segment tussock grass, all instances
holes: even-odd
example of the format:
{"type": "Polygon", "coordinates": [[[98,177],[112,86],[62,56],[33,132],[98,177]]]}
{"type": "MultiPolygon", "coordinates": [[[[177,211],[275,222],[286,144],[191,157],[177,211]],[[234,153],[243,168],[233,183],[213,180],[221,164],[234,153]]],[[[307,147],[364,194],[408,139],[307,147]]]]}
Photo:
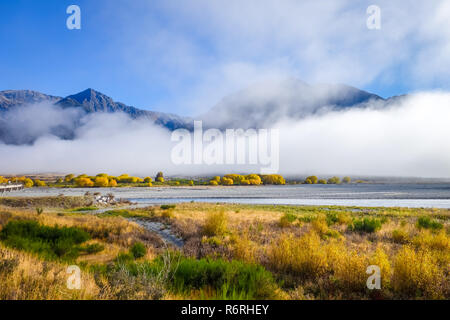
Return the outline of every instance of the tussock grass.
{"type": "Polygon", "coordinates": [[[444,277],[444,270],[440,268],[437,262],[437,258],[427,249],[416,249],[410,246],[404,246],[398,253],[395,258],[392,282],[395,291],[402,296],[408,297],[415,296],[423,298],[435,299],[444,298],[444,294],[448,289],[448,277],[444,277]]]}
{"type": "MultiPolygon", "coordinates": [[[[184,203],[168,209],[157,207],[112,210],[108,213],[96,215],[68,212],[60,217],[58,210],[46,210],[38,216],[32,206],[28,209],[0,208],[0,229],[12,221],[32,220],[44,226],[72,227],[79,228],[88,234],[91,239],[81,244],[85,251],[76,260],[89,271],[88,276],[93,278],[95,290],[88,294],[95,299],[162,299],[166,298],[217,299],[293,298],[298,299],[450,299],[450,210],[429,209],[285,206],[184,203]],[[162,222],[185,240],[185,245],[178,253],[166,254],[157,236],[144,230],[127,218],[151,219],[162,222]],[[370,290],[366,288],[367,268],[370,264],[380,267],[382,290],[370,290]],[[132,254],[132,246],[137,243],[145,244],[146,253],[132,254]],[[443,227],[431,227],[437,223],[443,227]],[[170,212],[170,217],[165,216],[165,212],[170,212]],[[104,250],[96,252],[102,245],[104,250]]],[[[5,249],[18,256],[23,255],[42,264],[42,259],[17,250],[5,249]]],[[[10,267],[5,266],[2,277],[12,274],[10,267]]],[[[42,297],[50,295],[42,293],[30,293],[30,296],[42,297]]],[[[57,268],[63,268],[63,262],[51,263],[57,268]]]]}
{"type": "Polygon", "coordinates": [[[205,223],[203,227],[203,233],[208,236],[212,236],[223,235],[226,233],[228,224],[228,218],[224,211],[218,211],[220,212],[216,212],[210,213],[206,219],[205,223]]]}
{"type": "Polygon", "coordinates": [[[91,274],[87,273],[82,273],[82,286],[80,290],[69,290],[66,285],[67,279],[67,265],[51,262],[44,262],[35,256],[12,249],[6,248],[0,244],[0,300],[34,300],[99,299],[103,298],[99,294],[99,290],[91,274]]]}

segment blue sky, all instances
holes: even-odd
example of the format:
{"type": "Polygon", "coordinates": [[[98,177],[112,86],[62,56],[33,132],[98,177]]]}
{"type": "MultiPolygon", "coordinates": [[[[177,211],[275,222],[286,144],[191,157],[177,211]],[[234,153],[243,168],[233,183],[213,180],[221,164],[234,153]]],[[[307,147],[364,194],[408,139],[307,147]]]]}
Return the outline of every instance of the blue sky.
{"type": "Polygon", "coordinates": [[[91,87],[127,104],[142,108],[191,115],[202,112],[212,106],[224,96],[256,82],[283,77],[296,77],[308,82],[336,82],[349,84],[386,97],[409,92],[440,89],[448,90],[450,86],[450,31],[449,6],[443,1],[430,1],[422,4],[407,0],[398,5],[390,1],[378,1],[381,10],[382,26],[380,30],[368,30],[366,26],[366,9],[373,1],[363,1],[355,6],[354,1],[338,0],[317,4],[313,1],[240,1],[166,0],[150,1],[98,0],[94,1],[72,0],[53,0],[43,1],[18,0],[0,2],[0,64],[1,68],[0,89],[30,89],[63,97],[91,87]],[[81,30],[67,30],[66,25],[66,9],[71,3],[81,7],[81,30]]]}

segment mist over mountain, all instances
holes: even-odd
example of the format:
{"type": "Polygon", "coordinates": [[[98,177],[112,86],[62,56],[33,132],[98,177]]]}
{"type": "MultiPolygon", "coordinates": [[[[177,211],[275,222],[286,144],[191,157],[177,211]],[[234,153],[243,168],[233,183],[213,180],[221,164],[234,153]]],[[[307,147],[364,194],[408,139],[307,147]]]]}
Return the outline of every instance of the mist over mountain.
{"type": "Polygon", "coordinates": [[[27,90],[10,90],[0,92],[0,141],[7,144],[19,145],[32,143],[41,136],[52,135],[62,139],[75,139],[76,131],[83,122],[83,118],[91,115],[107,113],[113,114],[118,113],[125,114],[135,120],[143,120],[171,130],[179,128],[192,128],[191,120],[172,114],[143,110],[120,103],[105,95],[92,89],[88,89],[79,93],[64,98],[47,95],[39,92],[27,90]]]}
{"type": "MultiPolygon", "coordinates": [[[[148,121],[171,131],[180,128],[193,129],[193,119],[173,114],[144,110],[115,101],[110,97],[92,89],[88,89],[78,93],[63,98],[28,90],[10,90],[0,92],[0,141],[7,144],[19,145],[32,143],[41,136],[52,135],[65,140],[75,139],[77,130],[83,122],[84,117],[104,113],[112,114],[119,113],[124,114],[134,120],[148,121]]],[[[388,101],[374,94],[341,84],[323,84],[311,85],[296,79],[285,79],[281,80],[257,84],[224,98],[206,114],[200,116],[195,120],[203,120],[205,127],[224,128],[268,128],[279,122],[287,120],[294,121],[315,115],[352,108],[365,108],[370,104],[373,109],[374,104],[382,107],[386,105],[388,101]]],[[[123,131],[127,128],[117,128],[123,131]]]]}
{"type": "MultiPolygon", "coordinates": [[[[447,124],[450,113],[450,92],[423,92],[384,100],[347,87],[349,95],[339,94],[337,99],[327,85],[326,95],[317,95],[320,103],[298,96],[308,103],[295,105],[281,102],[286,96],[281,94],[282,90],[260,90],[267,95],[254,96],[254,102],[262,107],[239,113],[242,100],[228,97],[234,103],[223,105],[225,115],[230,115],[228,124],[217,122],[222,128],[232,123],[231,128],[238,128],[264,121],[264,117],[258,118],[258,111],[263,110],[273,123],[264,123],[279,130],[279,173],[287,176],[300,174],[370,176],[437,177],[450,177],[450,163],[449,144],[450,128],[447,124]]],[[[235,172],[248,173],[259,172],[261,165],[239,164],[189,164],[177,165],[172,158],[174,147],[179,143],[171,140],[171,130],[148,117],[139,115],[139,109],[128,109],[126,105],[119,104],[96,92],[86,92],[73,96],[61,103],[64,99],[47,98],[38,94],[26,95],[19,92],[20,104],[14,105],[9,95],[7,107],[2,107],[0,130],[0,168],[3,174],[17,174],[47,172],[72,172],[93,174],[100,172],[106,172],[116,175],[126,172],[142,176],[162,170],[169,175],[202,175],[235,172]],[[30,99],[36,103],[22,104],[30,99]]],[[[218,111],[214,120],[222,118],[218,111]]],[[[211,117],[206,120],[210,126],[211,117]]]]}
{"type": "Polygon", "coordinates": [[[286,79],[279,81],[262,83],[258,84],[226,97],[202,117],[209,127],[228,128],[267,128],[282,120],[299,120],[308,116],[322,114],[332,111],[343,110],[349,108],[362,108],[367,107],[368,103],[383,105],[386,100],[376,95],[347,85],[335,84],[324,84],[310,85],[297,79],[286,79]]]}
{"type": "Polygon", "coordinates": [[[165,127],[170,130],[189,127],[189,118],[184,118],[174,114],[157,112],[144,110],[133,107],[120,102],[116,102],[111,98],[90,88],[74,95],[71,95],[57,102],[56,105],[66,108],[81,108],[86,114],[102,112],[112,113],[121,112],[126,114],[133,119],[147,119],[158,125],[165,127]]]}

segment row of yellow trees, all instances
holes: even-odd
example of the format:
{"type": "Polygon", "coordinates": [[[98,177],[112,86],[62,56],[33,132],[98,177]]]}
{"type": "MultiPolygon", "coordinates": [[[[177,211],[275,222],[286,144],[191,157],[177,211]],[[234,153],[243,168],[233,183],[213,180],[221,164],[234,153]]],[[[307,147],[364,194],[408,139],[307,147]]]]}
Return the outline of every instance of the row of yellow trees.
{"type": "MultiPolygon", "coordinates": [[[[112,176],[105,173],[101,173],[94,176],[90,176],[83,174],[76,176],[73,174],[66,175],[64,179],[60,179],[56,182],[60,184],[67,183],[72,184],[78,187],[115,187],[121,184],[141,184],[145,186],[153,186],[153,177],[148,177],[142,178],[123,174],[119,176],[112,176]]],[[[228,174],[222,177],[217,176],[210,180],[209,185],[222,185],[226,186],[233,185],[284,185],[286,182],[283,176],[277,174],[267,175],[250,174],[246,175],[234,174],[228,174]]],[[[21,183],[28,188],[35,186],[42,187],[48,185],[43,181],[29,178],[24,176],[20,177],[6,178],[0,176],[0,184],[9,182],[16,183],[21,183]]],[[[335,176],[327,179],[320,179],[316,176],[309,176],[304,180],[303,184],[332,184],[351,183],[351,177],[340,178],[335,176]]],[[[154,180],[160,183],[165,183],[163,172],[158,172],[154,180]]],[[[194,186],[194,181],[190,180],[187,185],[194,186]]],[[[174,184],[179,185],[179,181],[174,184]]]]}
{"type": "MultiPolygon", "coordinates": [[[[123,174],[119,176],[112,176],[104,173],[100,173],[95,176],[89,176],[85,174],[80,175],[76,176],[72,174],[66,175],[64,179],[64,183],[71,183],[79,187],[115,187],[119,184],[144,184],[148,186],[152,186],[153,180],[151,177],[140,178],[140,177],[131,176],[127,174],[123,174]]],[[[164,181],[163,173],[159,172],[155,178],[157,182],[163,183],[164,181]]]]}
{"type": "Polygon", "coordinates": [[[282,185],[286,183],[285,179],[280,175],[276,174],[268,175],[262,175],[252,174],[246,175],[232,174],[228,174],[222,177],[217,176],[210,180],[210,185],[226,185],[224,186],[233,185],[259,185],[263,184],[282,185]]]}
{"type": "Polygon", "coordinates": [[[341,180],[339,177],[335,176],[330,178],[326,180],[324,179],[320,179],[316,176],[308,176],[303,183],[306,184],[334,184],[349,183],[351,182],[351,178],[347,176],[345,177],[341,180]]]}

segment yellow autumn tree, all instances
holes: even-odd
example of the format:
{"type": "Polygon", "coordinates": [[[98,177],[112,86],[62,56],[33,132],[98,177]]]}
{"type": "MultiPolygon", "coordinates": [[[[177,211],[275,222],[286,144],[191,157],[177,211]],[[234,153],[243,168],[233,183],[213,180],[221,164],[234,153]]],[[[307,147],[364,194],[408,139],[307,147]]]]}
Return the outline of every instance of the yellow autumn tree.
{"type": "Polygon", "coordinates": [[[338,177],[335,176],[330,178],[327,180],[328,185],[329,184],[339,184],[341,183],[341,179],[338,177]]]}
{"type": "Polygon", "coordinates": [[[30,178],[24,178],[22,182],[24,183],[24,187],[29,188],[33,187],[34,183],[30,178]]]}
{"type": "Polygon", "coordinates": [[[316,176],[310,176],[305,179],[305,183],[310,184],[317,184],[318,182],[318,177],[316,176]]]}
{"type": "Polygon", "coordinates": [[[245,180],[245,177],[241,175],[237,174],[228,174],[223,177],[225,177],[233,180],[233,183],[238,185],[241,184],[242,180],[245,180]]]}
{"type": "Polygon", "coordinates": [[[37,179],[34,181],[34,185],[37,187],[44,187],[48,185],[43,181],[37,179]]]}
{"type": "Polygon", "coordinates": [[[347,176],[343,178],[342,182],[347,184],[350,183],[351,183],[351,178],[347,176]]]}
{"type": "Polygon", "coordinates": [[[110,181],[109,179],[109,187],[117,187],[117,181],[115,179],[111,179],[110,181]]]}
{"type": "Polygon", "coordinates": [[[282,175],[274,174],[270,174],[272,175],[264,175],[262,176],[262,180],[264,184],[280,185],[284,185],[286,183],[284,177],[280,176],[282,175]]]}
{"type": "Polygon", "coordinates": [[[108,187],[109,185],[109,181],[107,177],[99,176],[97,176],[94,181],[94,185],[97,187],[108,187]]]}
{"type": "Polygon", "coordinates": [[[69,174],[64,177],[64,181],[68,183],[73,182],[71,181],[75,178],[74,174],[69,174]]]}
{"type": "Polygon", "coordinates": [[[223,177],[221,181],[222,185],[232,185],[234,184],[232,179],[231,178],[223,177]]]}
{"type": "Polygon", "coordinates": [[[255,174],[250,174],[244,177],[248,180],[250,185],[260,185],[262,182],[261,177],[259,175],[255,174]]]}
{"type": "Polygon", "coordinates": [[[90,178],[86,177],[80,177],[75,180],[75,184],[79,187],[93,187],[94,185],[94,183],[90,178]]]}

